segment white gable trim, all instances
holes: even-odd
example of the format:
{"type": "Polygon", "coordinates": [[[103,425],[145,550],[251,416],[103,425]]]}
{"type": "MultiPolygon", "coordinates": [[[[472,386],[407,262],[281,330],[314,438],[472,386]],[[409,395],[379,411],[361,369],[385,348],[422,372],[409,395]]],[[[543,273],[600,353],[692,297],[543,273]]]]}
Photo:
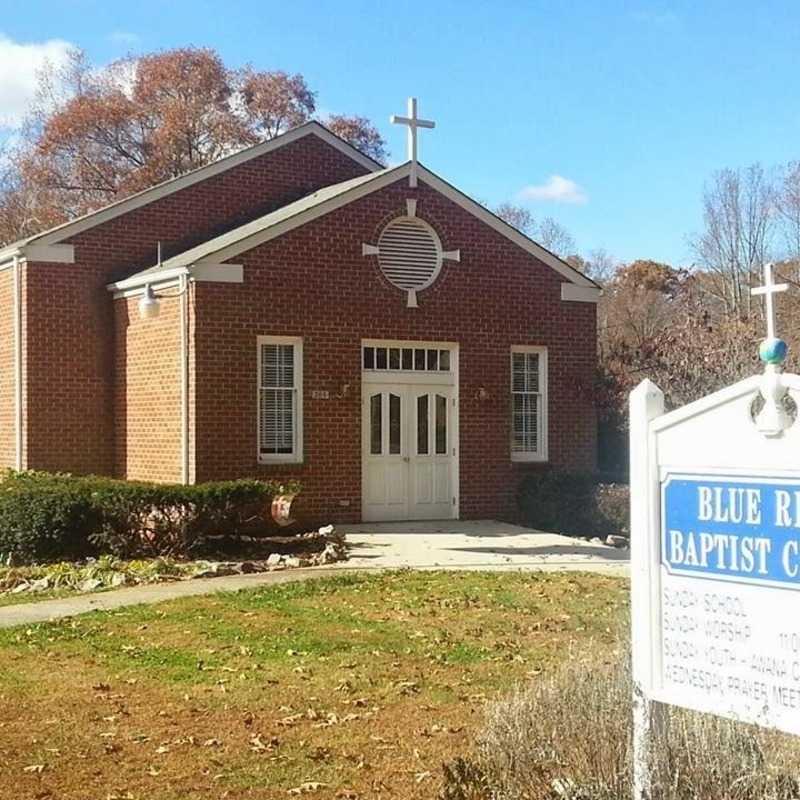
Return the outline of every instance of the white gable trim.
{"type": "Polygon", "coordinates": [[[251,250],[259,245],[278,237],[313,220],[383,188],[409,175],[410,171],[410,164],[404,164],[338,195],[334,196],[290,217],[218,250],[199,260],[198,264],[223,262],[241,253],[251,250]]]}
{"type": "Polygon", "coordinates": [[[187,276],[189,280],[209,282],[228,283],[243,283],[243,264],[229,264],[204,263],[186,267],[180,267],[139,274],[106,286],[107,290],[114,293],[114,298],[132,296],[140,293],[141,288],[149,284],[154,288],[164,288],[168,285],[176,284],[182,276],[187,276]]]}
{"type": "Polygon", "coordinates": [[[47,262],[71,264],[75,263],[74,246],[65,244],[47,244],[38,243],[25,246],[23,250],[26,261],[41,262],[47,262]]]}
{"type": "Polygon", "coordinates": [[[499,233],[559,273],[571,283],[578,286],[598,288],[596,284],[555,255],[520,232],[487,209],[421,165],[418,165],[418,175],[424,182],[499,233]]]}
{"type": "Polygon", "coordinates": [[[29,237],[26,242],[17,243],[5,249],[0,249],[0,263],[20,252],[31,260],[59,260],[53,259],[34,258],[28,253],[34,242],[38,245],[51,245],[186,188],[312,134],[319,138],[371,172],[380,171],[383,167],[331,132],[318,122],[312,121],[269,140],[245,149],[207,165],[149,188],[45,232],[29,237]]]}
{"type": "MultiPolygon", "coordinates": [[[[284,234],[311,221],[383,188],[409,175],[412,165],[408,162],[380,175],[269,227],[245,237],[235,243],[225,246],[201,259],[197,263],[223,262],[284,234]]],[[[598,285],[483,207],[420,165],[417,165],[419,177],[432,188],[566,278],[576,288],[592,290],[582,293],[580,300],[584,302],[595,302],[599,293],[598,285]]],[[[562,299],[577,300],[578,296],[565,297],[562,288],[562,299]]]]}
{"type": "Polygon", "coordinates": [[[569,301],[594,303],[598,302],[601,292],[600,288],[593,286],[581,286],[574,283],[561,283],[561,297],[562,301],[569,301]]]}

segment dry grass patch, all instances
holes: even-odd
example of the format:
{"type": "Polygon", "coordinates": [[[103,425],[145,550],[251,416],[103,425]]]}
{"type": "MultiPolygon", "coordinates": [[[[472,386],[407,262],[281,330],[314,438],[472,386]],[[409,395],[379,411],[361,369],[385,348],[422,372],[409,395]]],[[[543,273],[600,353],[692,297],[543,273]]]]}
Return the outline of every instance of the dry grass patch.
{"type": "Polygon", "coordinates": [[[483,719],[485,703],[524,679],[549,674],[576,649],[612,649],[619,618],[626,616],[627,586],[622,580],[587,574],[405,573],[349,575],[97,614],[51,624],[0,632],[0,798],[166,800],[212,798],[285,798],[298,794],[318,800],[357,798],[435,798],[441,789],[441,764],[468,750],[483,719]]]}

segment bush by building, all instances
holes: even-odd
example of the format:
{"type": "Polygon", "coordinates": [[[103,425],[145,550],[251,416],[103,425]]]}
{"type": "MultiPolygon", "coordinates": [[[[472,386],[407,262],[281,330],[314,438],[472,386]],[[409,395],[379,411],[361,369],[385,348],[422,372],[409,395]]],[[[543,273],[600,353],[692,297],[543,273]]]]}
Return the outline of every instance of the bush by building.
{"type": "Polygon", "coordinates": [[[212,536],[236,538],[246,534],[257,535],[269,529],[269,509],[273,496],[286,491],[296,492],[298,487],[284,487],[275,482],[246,479],[193,485],[163,484],[119,480],[94,476],[83,477],[37,472],[9,472],[0,483],[0,557],[15,564],[108,554],[123,558],[162,556],[187,557],[198,552],[212,536]]]}
{"type": "Polygon", "coordinates": [[[523,480],[517,492],[518,506],[523,523],[536,529],[567,534],[604,537],[609,534],[619,534],[628,535],[630,527],[629,512],[629,487],[625,484],[605,481],[595,475],[571,473],[552,470],[529,475],[523,480]]]}

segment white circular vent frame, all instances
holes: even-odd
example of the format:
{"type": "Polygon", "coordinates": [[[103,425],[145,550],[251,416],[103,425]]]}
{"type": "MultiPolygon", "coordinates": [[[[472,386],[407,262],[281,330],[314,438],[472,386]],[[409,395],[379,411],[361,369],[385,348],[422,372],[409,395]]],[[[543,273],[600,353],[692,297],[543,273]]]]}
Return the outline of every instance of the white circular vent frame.
{"type": "Polygon", "coordinates": [[[404,291],[414,292],[426,289],[434,283],[441,270],[444,256],[440,240],[435,230],[425,221],[415,216],[401,216],[390,221],[380,234],[377,250],[378,261],[382,274],[394,286],[404,291]]]}

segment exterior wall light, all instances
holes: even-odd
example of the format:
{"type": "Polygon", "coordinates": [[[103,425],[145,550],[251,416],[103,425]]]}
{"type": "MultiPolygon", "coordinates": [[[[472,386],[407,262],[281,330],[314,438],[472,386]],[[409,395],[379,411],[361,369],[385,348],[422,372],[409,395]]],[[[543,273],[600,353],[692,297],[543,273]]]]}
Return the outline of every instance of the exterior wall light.
{"type": "Polygon", "coordinates": [[[150,284],[147,284],[138,305],[140,319],[144,320],[156,318],[160,312],[160,301],[153,290],[150,284]]]}

